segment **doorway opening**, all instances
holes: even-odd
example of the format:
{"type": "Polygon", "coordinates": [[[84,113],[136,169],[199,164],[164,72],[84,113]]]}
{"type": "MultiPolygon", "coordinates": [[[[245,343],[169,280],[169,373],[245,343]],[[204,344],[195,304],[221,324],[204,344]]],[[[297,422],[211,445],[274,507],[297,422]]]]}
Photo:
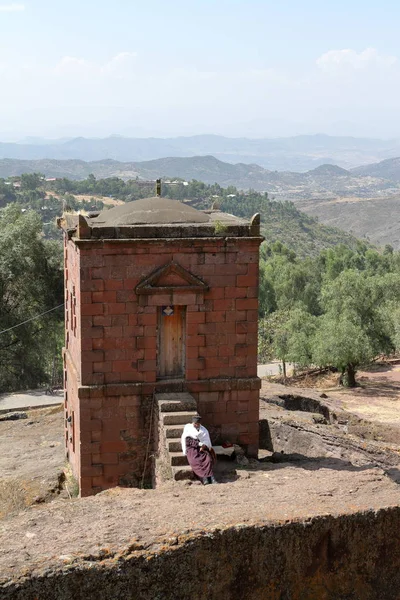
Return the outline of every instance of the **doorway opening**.
{"type": "Polygon", "coordinates": [[[157,364],[157,378],[161,379],[176,378],[183,378],[185,374],[185,362],[186,354],[185,350],[186,342],[186,306],[160,306],[158,316],[157,364]]]}

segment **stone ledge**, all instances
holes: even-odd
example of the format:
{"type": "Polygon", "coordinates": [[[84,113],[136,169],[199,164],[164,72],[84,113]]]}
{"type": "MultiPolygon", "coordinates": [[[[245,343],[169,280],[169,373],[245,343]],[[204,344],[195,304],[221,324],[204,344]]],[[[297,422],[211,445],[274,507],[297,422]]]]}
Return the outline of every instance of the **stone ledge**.
{"type": "Polygon", "coordinates": [[[205,243],[220,246],[225,244],[231,249],[232,253],[237,251],[236,242],[248,242],[253,243],[258,246],[265,238],[261,236],[242,236],[240,237],[227,235],[223,237],[181,237],[157,238],[101,238],[81,239],[74,237],[70,238],[78,246],[102,248],[105,244],[129,244],[129,246],[137,245],[141,246],[145,243],[147,245],[151,244],[160,245],[160,243],[174,246],[178,243],[182,246],[187,246],[191,247],[196,241],[202,248],[205,243]],[[228,244],[234,244],[231,246],[228,244]]]}
{"type": "Polygon", "coordinates": [[[186,391],[191,393],[202,392],[240,390],[257,390],[261,388],[261,379],[257,377],[252,378],[238,379],[232,379],[226,378],[205,380],[187,381],[169,381],[150,383],[126,383],[78,386],[78,398],[83,399],[94,397],[99,397],[99,395],[110,396],[152,395],[155,392],[177,393],[186,391]]]}

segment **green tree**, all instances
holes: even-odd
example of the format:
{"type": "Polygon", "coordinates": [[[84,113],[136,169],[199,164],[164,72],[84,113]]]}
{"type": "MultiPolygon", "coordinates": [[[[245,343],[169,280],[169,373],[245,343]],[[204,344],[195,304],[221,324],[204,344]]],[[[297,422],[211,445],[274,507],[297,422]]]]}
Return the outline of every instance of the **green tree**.
{"type": "Polygon", "coordinates": [[[355,387],[356,383],[355,377],[357,368],[360,364],[370,361],[374,356],[373,346],[369,337],[359,324],[355,323],[352,315],[344,313],[336,317],[329,313],[321,317],[320,326],[315,337],[313,347],[313,354],[315,363],[324,366],[335,366],[342,372],[342,384],[349,387],[355,387]]]}
{"type": "Polygon", "coordinates": [[[285,325],[288,315],[286,311],[276,311],[259,321],[259,362],[265,362],[275,358],[282,360],[283,372],[285,378],[286,376],[286,362],[288,347],[288,334],[285,325]]]}
{"type": "Polygon", "coordinates": [[[271,360],[271,358],[279,358],[282,362],[283,375],[286,379],[286,366],[287,362],[291,362],[301,366],[308,366],[312,361],[312,348],[316,327],[317,318],[300,308],[294,308],[290,311],[286,310],[276,311],[260,321],[259,332],[259,353],[263,360],[271,360]]]}
{"type": "Polygon", "coordinates": [[[26,191],[30,190],[31,191],[37,190],[43,183],[44,177],[41,173],[26,173],[21,175],[21,190],[26,191]]]}
{"type": "Polygon", "coordinates": [[[302,308],[296,307],[291,310],[286,321],[285,326],[288,338],[286,354],[287,360],[299,366],[306,367],[312,363],[314,337],[317,327],[317,318],[302,308]]]}
{"type": "Polygon", "coordinates": [[[384,309],[385,305],[385,283],[378,277],[354,270],[345,270],[335,279],[325,284],[321,293],[321,304],[325,313],[319,318],[319,325],[314,341],[313,359],[315,363],[324,366],[334,366],[342,371],[343,383],[351,388],[356,385],[355,377],[357,368],[374,358],[378,353],[390,351],[393,347],[390,324],[387,319],[384,309]]]}
{"type": "Polygon", "coordinates": [[[14,188],[10,182],[6,182],[4,179],[0,179],[0,207],[4,207],[9,203],[15,201],[16,195],[14,188]]]}
{"type": "Polygon", "coordinates": [[[60,244],[56,242],[46,242],[43,238],[40,217],[33,211],[22,212],[18,205],[10,205],[0,210],[0,333],[0,392],[10,390],[35,387],[49,379],[49,355],[60,351],[60,323],[63,317],[62,308],[30,321],[21,326],[15,327],[43,312],[63,303],[62,254],[60,244]]]}
{"type": "Polygon", "coordinates": [[[267,269],[265,261],[260,261],[260,272],[259,297],[259,312],[260,316],[264,316],[274,312],[277,308],[275,292],[273,282],[267,269]]]}
{"type": "Polygon", "coordinates": [[[279,242],[268,245],[263,245],[261,252],[260,271],[260,316],[267,314],[277,309],[284,310],[290,310],[295,307],[301,308],[312,314],[321,314],[318,297],[321,285],[321,276],[318,262],[310,260],[299,260],[293,252],[279,242]]]}

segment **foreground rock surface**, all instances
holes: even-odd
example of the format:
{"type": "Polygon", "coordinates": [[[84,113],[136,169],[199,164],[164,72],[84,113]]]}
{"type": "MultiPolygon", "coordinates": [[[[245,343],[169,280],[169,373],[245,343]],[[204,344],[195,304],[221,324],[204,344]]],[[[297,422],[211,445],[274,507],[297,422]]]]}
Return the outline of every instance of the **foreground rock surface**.
{"type": "Polygon", "coordinates": [[[395,599],[394,590],[400,586],[400,540],[394,533],[400,525],[400,489],[378,468],[351,468],[344,470],[333,468],[310,469],[308,463],[276,465],[267,463],[256,470],[241,471],[238,481],[217,486],[200,486],[175,483],[156,490],[115,489],[87,499],[71,501],[58,500],[44,507],[32,508],[2,522],[0,541],[0,567],[3,599],[112,599],[241,598],[364,598],[395,599]],[[286,596],[282,596],[283,590],[294,590],[286,596]]]}
{"type": "Polygon", "coordinates": [[[0,522],[0,597],[9,600],[223,600],[400,600],[400,519],[399,454],[400,430],[395,418],[372,421],[355,411],[346,411],[341,397],[308,390],[301,391],[265,384],[260,407],[262,450],[259,462],[252,460],[246,466],[235,464],[218,472],[224,483],[206,487],[188,482],[168,482],[154,490],[114,489],[86,499],[58,499],[47,505],[36,506],[9,516],[0,522]]]}

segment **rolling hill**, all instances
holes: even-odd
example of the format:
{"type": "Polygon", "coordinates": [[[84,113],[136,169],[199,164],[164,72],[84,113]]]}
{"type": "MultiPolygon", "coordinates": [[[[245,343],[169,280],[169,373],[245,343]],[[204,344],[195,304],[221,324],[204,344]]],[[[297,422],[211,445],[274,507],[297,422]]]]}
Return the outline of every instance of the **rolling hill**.
{"type": "Polygon", "coordinates": [[[352,173],[358,176],[365,176],[376,177],[393,181],[394,182],[400,183],[400,156],[395,158],[388,159],[380,162],[358,167],[351,170],[352,173]]]}
{"type": "MultiPolygon", "coordinates": [[[[279,241],[292,250],[300,257],[317,256],[321,250],[341,244],[355,249],[359,241],[355,236],[336,227],[332,227],[321,224],[317,219],[299,210],[291,203],[286,203],[271,201],[258,209],[261,215],[261,232],[268,244],[279,241]]],[[[246,214],[240,205],[240,198],[222,204],[222,210],[241,216],[251,216],[251,211],[246,214]]]]}
{"type": "Polygon", "coordinates": [[[387,244],[392,245],[396,250],[400,250],[400,195],[386,198],[345,198],[322,202],[313,202],[301,201],[295,205],[310,216],[317,218],[319,222],[331,227],[337,227],[359,238],[366,239],[375,245],[382,247],[387,244]]]}
{"type": "Polygon", "coordinates": [[[223,162],[212,156],[196,156],[194,157],[175,157],[163,158],[150,161],[124,163],[108,159],[99,161],[87,162],[80,160],[53,160],[45,159],[28,161],[24,160],[6,159],[0,160],[0,177],[7,177],[32,172],[42,172],[48,177],[67,177],[71,179],[83,179],[91,173],[100,178],[116,176],[125,179],[131,179],[181,178],[187,180],[197,179],[209,184],[217,183],[223,187],[234,186],[240,189],[253,189],[257,191],[266,191],[277,198],[290,199],[294,201],[305,198],[328,199],[337,196],[351,196],[356,195],[367,197],[394,188],[400,188],[399,184],[368,175],[359,175],[334,165],[322,165],[306,173],[270,171],[256,164],[234,164],[223,162]]]}
{"type": "MultiPolygon", "coordinates": [[[[270,171],[258,165],[240,163],[236,164],[226,163],[212,156],[162,158],[150,161],[124,163],[112,160],[88,162],[80,160],[51,160],[47,159],[31,161],[8,159],[0,160],[0,178],[30,172],[43,172],[48,177],[64,177],[77,180],[84,179],[91,173],[100,178],[116,176],[125,179],[155,179],[161,176],[166,179],[181,178],[188,181],[194,179],[210,184],[217,183],[223,187],[233,186],[239,189],[267,192],[272,199],[293,201],[297,207],[326,225],[339,228],[351,235],[370,240],[379,246],[390,244],[400,250],[400,223],[398,218],[400,203],[400,159],[390,159],[348,171],[335,165],[322,165],[305,173],[270,171]]],[[[290,245],[290,235],[287,243],[290,245]]]]}

